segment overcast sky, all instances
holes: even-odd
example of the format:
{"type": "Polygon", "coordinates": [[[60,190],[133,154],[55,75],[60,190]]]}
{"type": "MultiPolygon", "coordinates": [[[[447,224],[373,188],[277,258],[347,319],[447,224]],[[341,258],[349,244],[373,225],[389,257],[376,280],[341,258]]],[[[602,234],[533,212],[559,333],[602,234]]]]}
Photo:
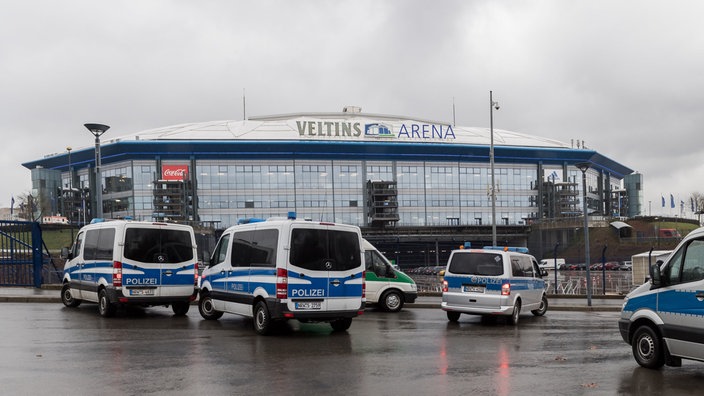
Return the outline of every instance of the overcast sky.
{"type": "Polygon", "coordinates": [[[385,1],[381,0],[321,1],[61,1],[2,1],[0,24],[0,154],[0,207],[9,207],[11,197],[31,191],[30,171],[20,165],[50,154],[93,145],[93,137],[82,125],[92,121],[112,126],[103,139],[179,123],[243,119],[242,95],[245,89],[247,116],[305,112],[335,112],[347,105],[361,106],[363,112],[399,115],[451,122],[454,97],[457,126],[489,127],[488,95],[491,89],[502,108],[494,114],[494,127],[570,142],[572,138],[644,175],[644,214],[661,214],[679,214],[679,208],[669,209],[669,193],[688,203],[692,192],[704,192],[704,36],[703,1],[494,1],[385,1]],[[667,208],[661,208],[660,197],[668,198],[667,208]]]}

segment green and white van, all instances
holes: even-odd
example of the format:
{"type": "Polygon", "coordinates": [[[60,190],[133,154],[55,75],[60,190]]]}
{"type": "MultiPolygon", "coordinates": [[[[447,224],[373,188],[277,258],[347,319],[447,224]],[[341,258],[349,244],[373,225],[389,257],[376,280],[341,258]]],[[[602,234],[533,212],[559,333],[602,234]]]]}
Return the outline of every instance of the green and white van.
{"type": "Polygon", "coordinates": [[[363,238],[362,245],[364,251],[366,267],[366,276],[365,274],[367,304],[377,304],[382,310],[390,312],[399,312],[403,307],[404,303],[413,303],[417,297],[417,287],[413,279],[401,271],[394,268],[392,264],[370,243],[363,238]]]}

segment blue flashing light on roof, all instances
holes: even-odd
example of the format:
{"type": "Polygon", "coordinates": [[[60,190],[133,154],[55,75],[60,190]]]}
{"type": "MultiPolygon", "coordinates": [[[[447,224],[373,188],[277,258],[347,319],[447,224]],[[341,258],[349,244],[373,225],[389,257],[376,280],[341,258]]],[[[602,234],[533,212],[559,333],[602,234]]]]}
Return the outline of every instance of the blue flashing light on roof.
{"type": "Polygon", "coordinates": [[[498,246],[486,246],[482,249],[487,250],[495,250],[508,251],[520,253],[524,253],[528,254],[530,250],[526,247],[520,247],[498,246]]]}
{"type": "Polygon", "coordinates": [[[131,216],[125,216],[123,219],[127,221],[129,221],[133,220],[133,217],[131,216]]]}
{"type": "Polygon", "coordinates": [[[466,249],[471,249],[471,242],[464,242],[463,248],[466,249]]]}
{"type": "Polygon", "coordinates": [[[237,224],[247,224],[251,223],[264,222],[265,220],[266,219],[256,218],[239,218],[237,224]]]}
{"type": "Polygon", "coordinates": [[[106,220],[103,218],[93,218],[90,223],[90,224],[94,224],[103,222],[106,220]]]}

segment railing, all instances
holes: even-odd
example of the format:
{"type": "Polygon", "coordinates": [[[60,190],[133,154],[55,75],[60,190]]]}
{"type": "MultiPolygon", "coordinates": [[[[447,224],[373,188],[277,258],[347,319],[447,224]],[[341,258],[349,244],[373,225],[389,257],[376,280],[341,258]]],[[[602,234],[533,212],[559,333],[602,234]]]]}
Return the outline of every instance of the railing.
{"type": "MultiPolygon", "coordinates": [[[[597,296],[607,294],[612,294],[625,295],[635,287],[632,283],[632,275],[631,271],[606,271],[606,281],[604,284],[602,271],[593,271],[589,274],[592,279],[592,295],[597,296]]],[[[544,279],[546,280],[546,289],[548,293],[562,295],[585,295],[587,290],[586,283],[586,271],[565,271],[558,274],[557,283],[557,290],[555,290],[555,280],[554,273],[550,272],[544,279]]],[[[419,293],[442,293],[442,277],[438,275],[408,274],[415,280],[419,293]]]]}

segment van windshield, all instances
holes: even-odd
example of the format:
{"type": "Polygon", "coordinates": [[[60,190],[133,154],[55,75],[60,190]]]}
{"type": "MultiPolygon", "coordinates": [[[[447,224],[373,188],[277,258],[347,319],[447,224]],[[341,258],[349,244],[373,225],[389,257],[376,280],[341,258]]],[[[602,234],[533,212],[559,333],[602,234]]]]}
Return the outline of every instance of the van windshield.
{"type": "Polygon", "coordinates": [[[144,263],[179,263],[193,260],[193,248],[191,235],[188,231],[182,230],[151,228],[127,228],[125,235],[124,256],[128,259],[144,263]]]}
{"type": "Polygon", "coordinates": [[[357,233],[344,231],[319,229],[296,228],[292,230],[290,260],[292,265],[310,270],[333,271],[342,271],[356,268],[361,265],[359,238],[357,233]]]}
{"type": "Polygon", "coordinates": [[[491,276],[503,275],[503,259],[500,254],[484,253],[460,253],[453,255],[448,270],[454,274],[465,274],[491,276]]]}

